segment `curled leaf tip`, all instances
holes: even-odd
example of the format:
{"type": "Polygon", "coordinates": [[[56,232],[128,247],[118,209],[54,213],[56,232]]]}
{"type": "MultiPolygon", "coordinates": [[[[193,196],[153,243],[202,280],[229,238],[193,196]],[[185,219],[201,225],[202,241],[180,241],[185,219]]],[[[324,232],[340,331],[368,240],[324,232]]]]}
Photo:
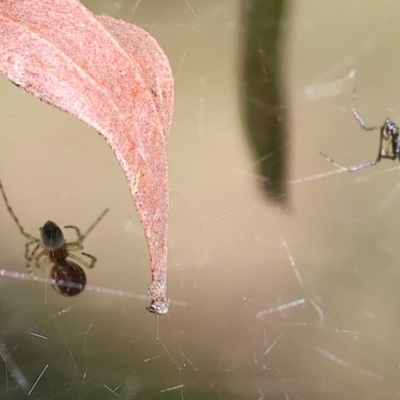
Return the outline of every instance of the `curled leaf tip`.
{"type": "Polygon", "coordinates": [[[154,281],[154,279],[148,291],[148,294],[151,301],[151,305],[147,308],[150,312],[162,315],[168,312],[169,301],[166,297],[166,282],[154,281]]]}

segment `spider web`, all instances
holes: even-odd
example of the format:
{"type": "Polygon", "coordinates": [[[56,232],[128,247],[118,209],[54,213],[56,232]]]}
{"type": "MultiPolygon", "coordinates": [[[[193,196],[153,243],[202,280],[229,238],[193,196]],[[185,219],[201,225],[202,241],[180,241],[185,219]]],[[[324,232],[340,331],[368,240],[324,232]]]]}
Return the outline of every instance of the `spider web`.
{"type": "MultiPolygon", "coordinates": [[[[160,318],[145,311],[150,274],[146,243],[121,169],[102,138],[81,122],[37,100],[2,79],[0,177],[15,212],[25,229],[36,237],[42,224],[50,218],[61,226],[76,225],[84,231],[107,206],[111,210],[84,241],[85,251],[98,257],[96,267],[85,271],[89,282],[84,292],[74,298],[62,297],[51,288],[49,264],[38,271],[38,283],[32,282],[24,263],[24,239],[0,201],[0,322],[0,399],[105,399],[391,399],[400,396],[399,372],[400,280],[398,235],[399,195],[399,165],[386,160],[353,175],[337,169],[318,154],[322,151],[344,166],[375,160],[379,134],[363,132],[351,114],[353,88],[357,83],[357,109],[367,125],[380,125],[387,116],[399,122],[397,110],[399,102],[397,47],[399,5],[384,1],[366,8],[364,1],[324,3],[303,0],[289,5],[285,31],[285,65],[291,123],[290,150],[289,212],[284,212],[260,194],[255,166],[263,160],[253,160],[243,134],[237,91],[240,51],[239,38],[243,32],[240,1],[225,0],[161,0],[84,1],[90,9],[138,24],[156,37],[169,56],[176,81],[176,108],[170,143],[171,217],[169,248],[169,292],[171,303],[169,315],[160,318]]],[[[65,231],[72,241],[74,232],[65,231]]]]}

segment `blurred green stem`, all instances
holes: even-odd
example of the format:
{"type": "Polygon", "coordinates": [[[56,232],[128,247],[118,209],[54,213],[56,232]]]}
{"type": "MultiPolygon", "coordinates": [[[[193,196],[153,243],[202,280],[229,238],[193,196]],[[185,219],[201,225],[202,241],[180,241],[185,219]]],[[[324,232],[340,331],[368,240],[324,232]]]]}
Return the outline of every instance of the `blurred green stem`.
{"type": "Polygon", "coordinates": [[[243,4],[244,29],[245,35],[243,42],[244,62],[243,66],[242,99],[245,127],[252,147],[255,153],[258,170],[264,187],[269,197],[278,202],[286,202],[288,199],[285,185],[287,172],[287,127],[286,110],[284,98],[284,89],[282,81],[282,24],[285,14],[285,0],[245,0],[243,4]]]}

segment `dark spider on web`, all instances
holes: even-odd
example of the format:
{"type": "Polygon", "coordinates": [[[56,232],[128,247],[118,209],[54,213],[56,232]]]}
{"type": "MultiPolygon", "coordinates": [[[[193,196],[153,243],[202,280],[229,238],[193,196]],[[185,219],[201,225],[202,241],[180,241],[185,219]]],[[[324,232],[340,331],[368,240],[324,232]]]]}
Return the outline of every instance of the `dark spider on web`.
{"type": "MultiPolygon", "coordinates": [[[[377,126],[367,127],[355,108],[354,106],[352,110],[353,115],[364,131],[380,130],[380,138],[378,154],[376,160],[367,162],[354,166],[348,167],[344,167],[325,155],[324,153],[320,152],[322,156],[338,168],[349,172],[353,172],[375,165],[383,158],[394,160],[398,158],[400,162],[400,129],[393,120],[387,118],[381,126],[377,126]]],[[[356,92],[354,89],[353,101],[355,104],[356,92]]]]}
{"type": "Polygon", "coordinates": [[[71,225],[66,226],[63,228],[75,230],[77,237],[76,241],[66,242],[63,233],[56,223],[48,220],[40,229],[40,239],[33,236],[24,230],[16,215],[10,205],[2,184],[0,180],[0,190],[5,202],[8,211],[18,227],[22,235],[30,241],[25,244],[25,253],[26,265],[32,278],[36,281],[37,277],[30,264],[34,261],[37,268],[40,268],[40,263],[43,258],[50,260],[53,264],[51,268],[51,278],[54,282],[52,285],[56,292],[65,296],[74,296],[83,291],[86,285],[86,276],[81,266],[82,265],[89,269],[95,266],[97,259],[92,255],[81,251],[81,255],[86,256],[90,261],[89,263],[73,253],[74,252],[83,250],[83,241],[109,210],[108,207],[86,231],[83,235],[78,227],[71,225]]]}

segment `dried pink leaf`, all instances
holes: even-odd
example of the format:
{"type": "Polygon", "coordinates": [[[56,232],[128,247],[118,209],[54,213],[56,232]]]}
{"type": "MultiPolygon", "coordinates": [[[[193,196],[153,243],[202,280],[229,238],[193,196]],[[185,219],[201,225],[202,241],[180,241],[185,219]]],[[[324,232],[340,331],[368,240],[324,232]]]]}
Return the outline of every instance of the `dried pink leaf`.
{"type": "Polygon", "coordinates": [[[109,17],[94,15],[77,0],[1,0],[0,5],[0,72],[11,81],[37,97],[79,118],[95,128],[103,135],[123,168],[144,230],[150,252],[152,283],[149,292],[151,303],[149,310],[158,314],[168,313],[168,301],[166,293],[167,247],[169,207],[167,149],[168,138],[173,112],[173,77],[167,58],[155,40],[141,28],[109,17]]]}

